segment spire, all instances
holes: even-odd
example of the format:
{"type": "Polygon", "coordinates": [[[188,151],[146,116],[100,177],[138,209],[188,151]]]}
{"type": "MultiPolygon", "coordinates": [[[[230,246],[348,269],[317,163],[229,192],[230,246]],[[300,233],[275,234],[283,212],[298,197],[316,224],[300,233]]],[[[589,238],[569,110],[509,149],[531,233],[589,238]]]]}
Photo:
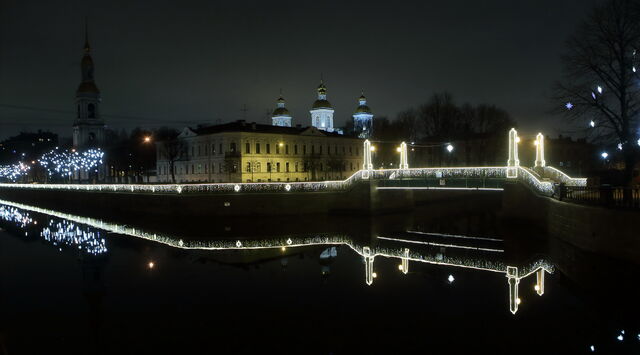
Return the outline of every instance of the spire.
{"type": "Polygon", "coordinates": [[[85,17],[85,42],[84,49],[85,53],[89,53],[91,49],[89,42],[88,29],[88,19],[86,15],[85,17]]]}

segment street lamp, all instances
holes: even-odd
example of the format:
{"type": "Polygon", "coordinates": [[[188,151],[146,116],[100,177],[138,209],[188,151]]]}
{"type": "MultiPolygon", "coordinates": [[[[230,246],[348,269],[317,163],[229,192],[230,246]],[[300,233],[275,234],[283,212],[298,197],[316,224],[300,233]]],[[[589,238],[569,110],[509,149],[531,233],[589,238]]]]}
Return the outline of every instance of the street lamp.
{"type": "Polygon", "coordinates": [[[454,149],[453,145],[449,144],[446,147],[446,149],[450,154],[454,149]]]}
{"type": "Polygon", "coordinates": [[[608,154],[607,152],[603,152],[602,151],[601,156],[603,159],[607,159],[608,158],[608,154]]]}
{"type": "Polygon", "coordinates": [[[150,143],[152,139],[151,136],[146,136],[143,138],[143,142],[146,143],[150,143]]]}

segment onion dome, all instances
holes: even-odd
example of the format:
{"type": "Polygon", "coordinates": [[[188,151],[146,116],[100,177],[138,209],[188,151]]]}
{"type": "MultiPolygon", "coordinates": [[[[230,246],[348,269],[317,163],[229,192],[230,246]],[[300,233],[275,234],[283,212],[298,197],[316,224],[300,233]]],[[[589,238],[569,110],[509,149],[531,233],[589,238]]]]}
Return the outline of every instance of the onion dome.
{"type": "Polygon", "coordinates": [[[330,102],[326,99],[326,95],[327,89],[322,80],[321,81],[321,82],[317,89],[318,95],[318,99],[313,103],[312,108],[313,109],[333,109],[333,108],[330,102]]]}
{"type": "Polygon", "coordinates": [[[355,114],[363,113],[370,114],[372,113],[370,108],[367,106],[366,102],[366,98],[363,93],[358,99],[359,105],[356,109],[355,112],[355,114]]]}
{"type": "Polygon", "coordinates": [[[273,118],[274,117],[284,116],[291,117],[291,115],[287,108],[285,108],[285,101],[283,97],[281,96],[277,101],[277,106],[274,110],[272,114],[273,118]]]}

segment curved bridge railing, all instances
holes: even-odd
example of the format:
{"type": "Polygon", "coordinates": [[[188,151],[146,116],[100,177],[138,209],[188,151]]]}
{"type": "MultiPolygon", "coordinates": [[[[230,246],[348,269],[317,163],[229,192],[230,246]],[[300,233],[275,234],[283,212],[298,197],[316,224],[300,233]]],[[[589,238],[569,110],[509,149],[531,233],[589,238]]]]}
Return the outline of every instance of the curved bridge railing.
{"type": "MultiPolygon", "coordinates": [[[[350,189],[356,182],[366,180],[384,180],[430,178],[506,178],[507,167],[501,166],[491,167],[451,167],[398,169],[360,170],[344,180],[334,181],[302,182],[229,183],[177,184],[38,184],[8,183],[0,184],[0,189],[65,190],[72,191],[167,194],[255,192],[320,192],[343,191],[350,189]]],[[[529,168],[519,167],[517,180],[532,188],[537,192],[548,196],[552,195],[554,190],[554,183],[545,179],[540,179],[538,175],[529,168]]],[[[555,168],[548,167],[544,169],[558,182],[563,182],[570,186],[586,186],[586,179],[578,179],[572,178],[555,168]]]]}

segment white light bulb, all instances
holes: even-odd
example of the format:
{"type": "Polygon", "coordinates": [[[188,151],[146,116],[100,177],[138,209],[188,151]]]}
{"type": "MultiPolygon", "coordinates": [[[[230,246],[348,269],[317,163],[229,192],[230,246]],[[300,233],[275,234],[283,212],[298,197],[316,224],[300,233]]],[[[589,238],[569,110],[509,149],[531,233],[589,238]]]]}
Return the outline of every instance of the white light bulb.
{"type": "Polygon", "coordinates": [[[595,127],[595,123],[592,119],[589,124],[591,127],[595,127]]]}
{"type": "Polygon", "coordinates": [[[603,90],[601,86],[597,86],[597,90],[599,94],[602,94],[603,90]]]}
{"type": "Polygon", "coordinates": [[[452,276],[454,275],[449,275],[447,279],[449,283],[453,283],[455,280],[456,279],[452,276]]]}
{"type": "Polygon", "coordinates": [[[573,108],[573,104],[571,102],[567,102],[565,105],[565,107],[569,110],[571,110],[573,108]]]}
{"type": "Polygon", "coordinates": [[[450,144],[448,144],[446,148],[449,153],[451,153],[454,149],[454,147],[450,144]]]}
{"type": "Polygon", "coordinates": [[[608,153],[606,152],[602,152],[601,154],[602,158],[606,159],[608,157],[608,153]]]}

